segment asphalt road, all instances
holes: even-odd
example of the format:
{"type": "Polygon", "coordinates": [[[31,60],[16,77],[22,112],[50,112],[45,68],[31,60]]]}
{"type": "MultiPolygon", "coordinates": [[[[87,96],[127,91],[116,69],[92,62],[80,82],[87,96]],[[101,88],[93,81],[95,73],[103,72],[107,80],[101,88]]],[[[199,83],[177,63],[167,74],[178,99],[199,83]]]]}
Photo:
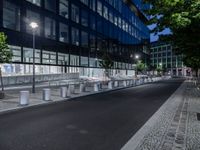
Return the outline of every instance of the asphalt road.
{"type": "Polygon", "coordinates": [[[183,80],[179,79],[174,79],[167,81],[162,81],[157,83],[149,84],[127,89],[121,90],[79,98],[72,100],[44,106],[35,107],[0,115],[0,150],[118,150],[123,147],[126,143],[140,128],[159,108],[181,84],[183,80]]]}

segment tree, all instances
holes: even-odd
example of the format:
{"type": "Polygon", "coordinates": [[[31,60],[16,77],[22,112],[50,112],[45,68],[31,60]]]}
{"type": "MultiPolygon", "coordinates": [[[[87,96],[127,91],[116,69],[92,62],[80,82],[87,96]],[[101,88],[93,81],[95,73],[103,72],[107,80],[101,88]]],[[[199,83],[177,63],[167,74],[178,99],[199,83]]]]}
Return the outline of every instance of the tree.
{"type": "MultiPolygon", "coordinates": [[[[0,32],[0,62],[1,64],[5,63],[9,63],[11,60],[13,55],[8,46],[7,41],[7,36],[2,32],[0,32]]],[[[3,81],[2,72],[2,68],[0,65],[0,72],[1,88],[2,90],[1,95],[2,99],[4,96],[4,88],[3,81]]]]}
{"type": "Polygon", "coordinates": [[[149,71],[153,71],[153,76],[156,69],[156,65],[150,65],[149,67],[149,71]]]}
{"type": "Polygon", "coordinates": [[[188,56],[183,59],[183,60],[186,65],[191,67],[191,69],[192,67],[195,72],[196,74],[196,77],[198,77],[198,70],[200,67],[200,59],[199,58],[200,56],[198,55],[194,56],[188,56]]]}
{"type": "MultiPolygon", "coordinates": [[[[171,30],[171,34],[167,35],[160,35],[160,39],[164,41],[170,41],[175,51],[178,53],[184,54],[184,55],[188,61],[188,56],[189,57],[193,56],[196,58],[192,60],[194,61],[198,61],[196,63],[197,65],[200,60],[200,56],[196,57],[196,53],[199,53],[200,49],[200,1],[198,0],[144,0],[147,2],[151,4],[151,9],[147,11],[147,14],[151,15],[151,19],[149,20],[149,24],[156,24],[155,28],[153,28],[151,32],[157,34],[158,34],[167,28],[171,30]]],[[[186,63],[186,65],[195,69],[191,63],[186,63]]],[[[200,67],[200,66],[198,66],[199,69],[200,67]]],[[[196,65],[194,66],[197,67],[196,65]]]]}
{"type": "Polygon", "coordinates": [[[109,70],[113,67],[113,63],[114,64],[111,58],[108,53],[104,52],[103,57],[102,55],[102,60],[100,61],[99,62],[100,67],[104,69],[105,76],[109,78],[110,72],[109,74],[109,70]]]}
{"type": "Polygon", "coordinates": [[[157,71],[160,76],[162,71],[162,66],[159,66],[156,68],[156,72],[157,71]]]}
{"type": "Polygon", "coordinates": [[[139,60],[136,65],[137,71],[137,72],[141,72],[141,73],[146,69],[146,65],[140,60],[139,60]]]}

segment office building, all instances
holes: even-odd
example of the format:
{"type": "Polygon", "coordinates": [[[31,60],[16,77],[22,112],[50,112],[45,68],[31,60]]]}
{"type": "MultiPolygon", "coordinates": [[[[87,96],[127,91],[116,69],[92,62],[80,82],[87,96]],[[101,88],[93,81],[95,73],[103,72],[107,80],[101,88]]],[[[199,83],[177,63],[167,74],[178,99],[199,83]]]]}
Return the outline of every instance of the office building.
{"type": "Polygon", "coordinates": [[[145,24],[147,17],[143,14],[141,0],[0,0],[0,32],[4,32],[8,37],[8,44],[14,55],[12,60],[12,64],[3,64],[3,71],[4,75],[17,75],[32,74],[33,52],[33,45],[32,30],[29,24],[34,21],[38,24],[38,28],[36,30],[35,45],[36,49],[35,52],[36,74],[48,74],[61,73],[78,72],[84,76],[98,76],[103,73],[99,66],[99,61],[105,51],[108,52],[114,63],[112,74],[119,72],[132,72],[134,69],[133,65],[134,59],[131,57],[137,53],[141,55],[141,59],[149,60],[147,59],[149,51],[146,46],[150,39],[149,30],[145,24]]]}
{"type": "Polygon", "coordinates": [[[169,43],[162,42],[156,41],[158,42],[153,42],[151,43],[151,47],[150,51],[151,51],[150,57],[151,61],[151,66],[153,66],[156,68],[158,68],[159,67],[164,69],[165,68],[166,73],[173,76],[185,76],[190,74],[188,73],[192,70],[191,69],[186,67],[183,62],[182,59],[183,59],[183,55],[179,55],[174,52],[173,49],[172,45],[169,43]]]}

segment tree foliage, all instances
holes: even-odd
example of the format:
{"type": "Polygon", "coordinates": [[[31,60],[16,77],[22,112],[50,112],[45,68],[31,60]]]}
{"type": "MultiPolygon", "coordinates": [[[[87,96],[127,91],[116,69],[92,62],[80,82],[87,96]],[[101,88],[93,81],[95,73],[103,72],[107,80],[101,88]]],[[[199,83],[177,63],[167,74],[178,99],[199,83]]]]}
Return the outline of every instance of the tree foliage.
{"type": "MultiPolygon", "coordinates": [[[[9,63],[11,60],[13,56],[12,50],[11,52],[10,50],[7,43],[7,36],[2,32],[0,32],[0,63],[9,63]]],[[[0,78],[2,91],[4,91],[3,80],[2,75],[2,71],[0,66],[0,78]]]]}
{"type": "Polygon", "coordinates": [[[11,60],[13,55],[8,46],[7,41],[7,37],[4,33],[0,32],[0,63],[9,63],[11,60]]]}
{"type": "Polygon", "coordinates": [[[137,69],[137,71],[141,72],[145,70],[146,69],[146,65],[140,60],[139,60],[136,65],[137,69]]]}
{"type": "Polygon", "coordinates": [[[195,54],[200,53],[200,1],[198,0],[144,0],[147,2],[151,4],[151,9],[147,11],[147,14],[151,15],[151,20],[150,18],[149,24],[156,24],[155,28],[153,28],[151,32],[157,34],[158,34],[164,30],[164,29],[168,28],[171,30],[171,34],[167,35],[160,35],[160,39],[166,41],[170,41],[176,52],[184,54],[185,58],[184,59],[185,64],[193,68],[194,66],[200,68],[199,62],[200,60],[199,54],[197,55],[195,54]],[[191,62],[196,61],[195,65],[191,62]]]}
{"type": "Polygon", "coordinates": [[[112,68],[114,64],[111,58],[108,53],[104,52],[103,57],[102,55],[102,60],[100,61],[99,62],[100,67],[104,69],[105,69],[105,74],[108,78],[109,76],[109,69],[111,69],[112,68]]]}

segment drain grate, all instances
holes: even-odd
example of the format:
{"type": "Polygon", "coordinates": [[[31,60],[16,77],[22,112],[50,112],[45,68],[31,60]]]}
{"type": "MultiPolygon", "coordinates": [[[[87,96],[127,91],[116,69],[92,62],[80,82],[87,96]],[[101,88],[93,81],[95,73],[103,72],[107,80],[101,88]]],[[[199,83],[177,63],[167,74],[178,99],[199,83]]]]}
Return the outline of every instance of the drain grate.
{"type": "Polygon", "coordinates": [[[197,113],[197,120],[200,121],[200,113],[197,113]]]}

